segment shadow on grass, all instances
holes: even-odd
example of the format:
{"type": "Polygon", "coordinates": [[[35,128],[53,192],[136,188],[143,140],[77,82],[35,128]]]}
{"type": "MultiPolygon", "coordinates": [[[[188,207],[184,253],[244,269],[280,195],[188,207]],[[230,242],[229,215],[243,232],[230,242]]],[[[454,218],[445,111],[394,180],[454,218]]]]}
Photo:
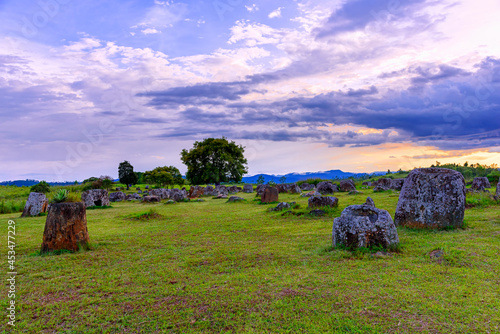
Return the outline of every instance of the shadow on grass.
{"type": "Polygon", "coordinates": [[[91,207],[87,207],[86,210],[95,210],[106,209],[110,209],[114,207],[111,206],[89,206],[91,207]]]}
{"type": "Polygon", "coordinates": [[[142,212],[133,213],[126,216],[125,217],[125,218],[133,220],[143,220],[141,221],[156,219],[160,219],[165,217],[157,212],[154,208],[153,208],[148,211],[142,212]]]}
{"type": "Polygon", "coordinates": [[[368,247],[360,247],[356,248],[350,247],[343,245],[335,246],[331,245],[320,247],[316,249],[316,253],[320,256],[327,256],[331,254],[336,252],[340,252],[342,257],[347,258],[362,258],[366,255],[381,254],[381,255],[392,256],[393,253],[397,253],[399,254],[403,252],[403,247],[399,244],[393,244],[386,248],[379,245],[376,245],[368,247]]]}
{"type": "Polygon", "coordinates": [[[57,256],[67,254],[75,254],[84,252],[88,251],[92,251],[96,248],[93,244],[89,243],[85,246],[87,247],[81,247],[83,246],[79,245],[79,249],[77,251],[73,251],[65,249],[50,251],[43,252],[40,250],[34,252],[29,255],[31,257],[35,257],[40,256],[38,257],[57,256]]]}

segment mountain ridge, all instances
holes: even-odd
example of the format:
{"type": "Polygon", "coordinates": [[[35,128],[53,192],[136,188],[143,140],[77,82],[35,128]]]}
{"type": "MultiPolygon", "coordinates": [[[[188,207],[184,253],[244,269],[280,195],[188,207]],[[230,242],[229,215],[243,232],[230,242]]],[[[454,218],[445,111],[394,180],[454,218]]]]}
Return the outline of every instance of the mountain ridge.
{"type": "MultiPolygon", "coordinates": [[[[256,183],[258,178],[263,175],[264,179],[264,183],[271,181],[278,183],[280,178],[285,177],[286,179],[285,183],[292,183],[303,180],[318,178],[327,180],[332,179],[343,179],[351,177],[359,177],[365,175],[383,175],[387,172],[359,173],[346,172],[336,169],[338,170],[333,170],[313,172],[306,172],[300,173],[296,172],[284,174],[268,174],[262,173],[249,176],[245,176],[241,179],[243,183],[256,183]]],[[[33,179],[27,179],[26,180],[0,181],[0,186],[31,186],[41,182],[33,179]]],[[[75,181],[70,181],[66,182],[47,182],[53,186],[62,186],[75,184],[75,181]]]]}
{"type": "Polygon", "coordinates": [[[343,179],[351,177],[359,177],[365,175],[385,175],[387,172],[360,173],[345,172],[337,169],[338,170],[333,170],[313,172],[296,173],[278,174],[265,174],[263,173],[250,176],[245,176],[242,178],[242,182],[247,183],[255,183],[260,176],[264,176],[264,183],[271,181],[278,183],[280,178],[285,177],[286,179],[285,183],[292,183],[308,179],[312,179],[316,178],[323,179],[343,179]]]}

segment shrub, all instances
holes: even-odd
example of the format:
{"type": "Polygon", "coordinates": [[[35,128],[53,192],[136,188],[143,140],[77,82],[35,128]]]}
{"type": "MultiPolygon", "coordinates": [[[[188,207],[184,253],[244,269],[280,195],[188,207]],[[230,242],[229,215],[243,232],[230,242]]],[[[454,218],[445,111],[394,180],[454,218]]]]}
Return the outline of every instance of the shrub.
{"type": "Polygon", "coordinates": [[[91,189],[102,189],[103,187],[103,180],[99,179],[94,181],[91,183],[91,189]]]}
{"type": "Polygon", "coordinates": [[[109,209],[114,207],[111,206],[92,206],[90,207],[85,208],[88,210],[105,209],[109,209]]]}
{"type": "Polygon", "coordinates": [[[90,178],[83,180],[82,184],[83,183],[91,183],[100,179],[96,177],[90,177],[90,178]]]}
{"type": "Polygon", "coordinates": [[[150,209],[149,211],[143,212],[134,213],[127,216],[126,217],[133,220],[143,220],[158,219],[163,217],[160,213],[159,215],[155,209],[150,209]]]}
{"type": "Polygon", "coordinates": [[[61,189],[55,193],[52,199],[52,203],[60,203],[65,202],[68,198],[69,193],[68,190],[64,189],[61,189]]]}
{"type": "Polygon", "coordinates": [[[26,202],[27,201],[21,200],[4,200],[0,201],[0,214],[6,214],[11,213],[22,212],[25,206],[26,202]]]}
{"type": "Polygon", "coordinates": [[[42,181],[37,184],[32,186],[30,189],[31,192],[44,193],[48,193],[51,191],[50,186],[46,181],[42,181]]]}
{"type": "Polygon", "coordinates": [[[485,207],[489,206],[494,205],[497,203],[493,196],[489,193],[487,192],[478,192],[480,193],[475,193],[467,194],[466,200],[466,204],[471,207],[485,207]]]}
{"type": "Polygon", "coordinates": [[[498,184],[500,176],[500,171],[496,170],[493,171],[487,175],[487,177],[489,181],[492,185],[494,188],[496,184],[498,184]]]}
{"type": "Polygon", "coordinates": [[[319,178],[315,178],[313,179],[302,180],[297,182],[296,182],[298,186],[302,185],[303,183],[314,184],[316,187],[318,183],[325,181],[319,178]]]}
{"type": "Polygon", "coordinates": [[[92,183],[90,182],[83,184],[81,188],[82,191],[86,191],[89,190],[94,189],[92,183]]]}

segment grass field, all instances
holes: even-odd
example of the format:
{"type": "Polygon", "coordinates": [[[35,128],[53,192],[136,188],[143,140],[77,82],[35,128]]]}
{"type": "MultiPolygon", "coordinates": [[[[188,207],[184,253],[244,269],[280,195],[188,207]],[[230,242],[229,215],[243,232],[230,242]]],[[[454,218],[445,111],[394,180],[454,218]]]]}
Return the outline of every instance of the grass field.
{"type": "MultiPolygon", "coordinates": [[[[1,239],[2,256],[6,254],[7,220],[14,219],[17,230],[17,323],[15,332],[24,333],[220,333],[498,333],[500,329],[500,205],[467,209],[465,218],[467,228],[449,231],[420,231],[398,228],[402,252],[381,256],[365,251],[352,252],[331,248],[332,221],[347,205],[363,203],[370,195],[378,206],[394,215],[399,192],[374,193],[369,189],[359,189],[364,193],[356,195],[338,193],[340,208],[323,217],[283,216],[277,212],[267,212],[268,205],[259,205],[254,194],[240,194],[247,202],[234,203],[206,198],[206,202],[191,202],[172,204],[113,203],[109,210],[87,210],[88,229],[92,245],[91,251],[40,256],[39,251],[46,217],[20,218],[18,213],[0,215],[4,235],[1,239]],[[431,259],[429,253],[437,248],[445,251],[442,259],[431,259]]],[[[280,194],[280,200],[299,202],[299,211],[306,212],[307,200],[296,195],[280,194]]],[[[7,308],[7,287],[5,283],[1,293],[1,309],[7,308]]],[[[8,331],[6,317],[2,316],[1,331],[8,331]]],[[[2,267],[8,272],[5,259],[2,267]]]]}

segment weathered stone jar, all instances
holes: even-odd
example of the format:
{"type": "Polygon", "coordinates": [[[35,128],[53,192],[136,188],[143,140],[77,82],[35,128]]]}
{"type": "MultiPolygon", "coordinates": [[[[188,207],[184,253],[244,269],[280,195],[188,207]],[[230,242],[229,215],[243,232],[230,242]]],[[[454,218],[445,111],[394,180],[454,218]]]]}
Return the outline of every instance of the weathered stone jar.
{"type": "Polygon", "coordinates": [[[85,203],[86,207],[99,206],[109,206],[110,204],[109,198],[108,191],[103,189],[92,189],[82,193],[81,197],[83,202],[85,203]]]}
{"type": "Polygon", "coordinates": [[[253,191],[253,186],[250,184],[245,184],[243,188],[243,192],[246,193],[253,193],[254,189],[253,191]]]}
{"type": "Polygon", "coordinates": [[[263,203],[267,203],[278,202],[279,200],[279,193],[277,189],[278,188],[268,186],[264,188],[264,191],[261,196],[261,202],[263,203]]]}
{"type": "Polygon", "coordinates": [[[36,216],[42,213],[47,212],[48,206],[48,202],[46,197],[44,193],[30,192],[29,196],[22,214],[21,217],[25,217],[36,216]]]}
{"type": "Polygon", "coordinates": [[[47,216],[41,249],[41,253],[58,250],[65,250],[76,251],[80,249],[88,249],[89,237],[87,228],[86,209],[83,202],[78,202],[74,203],[55,203],[50,205],[49,211],[47,216]]]}
{"type": "Polygon", "coordinates": [[[339,202],[337,197],[327,196],[313,196],[308,198],[308,208],[310,209],[324,207],[329,207],[333,208],[338,206],[338,202],[339,202]]]}
{"type": "Polygon", "coordinates": [[[341,245],[351,249],[362,247],[370,247],[377,246],[385,248],[390,248],[398,244],[399,240],[396,227],[390,215],[387,211],[376,208],[370,205],[351,205],[343,210],[340,217],[334,219],[332,231],[332,242],[334,247],[341,245]]]}
{"type": "Polygon", "coordinates": [[[422,168],[411,171],[405,181],[400,194],[395,215],[395,224],[415,228],[432,228],[461,227],[463,224],[466,197],[465,192],[465,181],[461,173],[453,170],[440,168],[422,168]]]}
{"type": "Polygon", "coordinates": [[[485,191],[485,189],[487,189],[491,187],[489,180],[485,177],[475,177],[472,184],[471,189],[475,191],[485,191]]]}

